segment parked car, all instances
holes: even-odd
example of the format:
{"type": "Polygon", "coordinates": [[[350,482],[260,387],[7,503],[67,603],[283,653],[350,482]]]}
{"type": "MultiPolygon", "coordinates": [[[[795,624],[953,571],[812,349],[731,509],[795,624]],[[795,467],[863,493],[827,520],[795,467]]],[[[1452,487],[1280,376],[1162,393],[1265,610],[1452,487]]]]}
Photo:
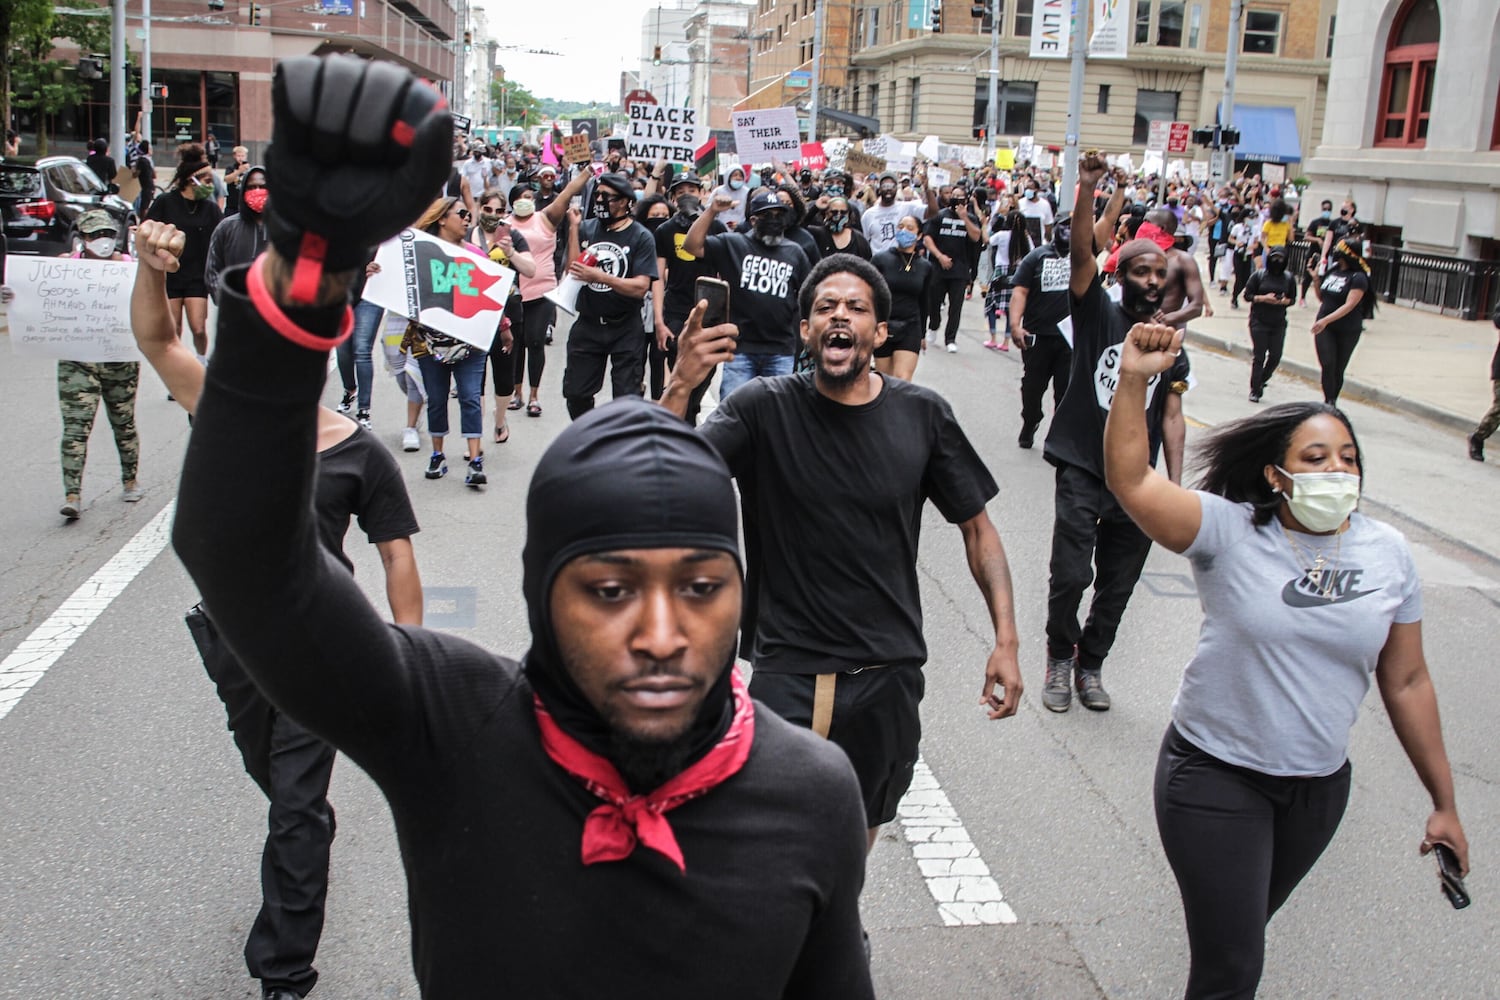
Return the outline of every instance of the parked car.
{"type": "Polygon", "coordinates": [[[79,159],[71,156],[51,156],[39,158],[8,158],[0,161],[0,212],[9,252],[55,256],[81,249],[83,240],[74,227],[78,218],[89,209],[102,208],[117,220],[122,250],[130,254],[133,249],[133,231],[138,221],[132,206],[116,194],[79,159]]]}

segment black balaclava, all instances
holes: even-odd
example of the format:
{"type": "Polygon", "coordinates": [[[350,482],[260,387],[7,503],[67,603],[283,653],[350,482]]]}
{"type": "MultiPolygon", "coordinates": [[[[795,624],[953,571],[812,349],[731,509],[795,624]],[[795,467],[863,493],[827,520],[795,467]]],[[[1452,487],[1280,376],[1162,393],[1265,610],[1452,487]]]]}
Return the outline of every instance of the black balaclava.
{"type": "MultiPolygon", "coordinates": [[[[646,548],[695,548],[730,552],[744,571],[739,549],[737,506],[730,473],[715,449],[686,423],[658,405],[631,396],[597,408],[564,429],[543,454],[532,477],[527,499],[527,533],[523,556],[523,587],[533,641],[523,663],[527,678],[558,724],[592,751],[609,757],[612,745],[607,725],[568,675],[561,661],[550,620],[550,591],[560,569],[577,556],[615,550],[646,548]]],[[[687,745],[682,767],[701,757],[719,740],[732,718],[731,654],[684,740],[687,745]]]]}

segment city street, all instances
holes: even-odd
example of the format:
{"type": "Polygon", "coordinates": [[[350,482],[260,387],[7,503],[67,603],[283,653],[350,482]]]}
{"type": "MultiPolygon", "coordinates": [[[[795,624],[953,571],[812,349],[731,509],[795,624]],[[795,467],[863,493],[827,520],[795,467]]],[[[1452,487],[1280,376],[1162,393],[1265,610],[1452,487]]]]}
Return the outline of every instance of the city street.
{"type": "MultiPolygon", "coordinates": [[[[102,418],[91,441],[81,520],[63,523],[57,449],[59,418],[53,365],[0,348],[11,445],[0,522],[0,999],[255,998],[240,952],[257,908],[266,801],[242,769],[225,717],[181,619],[196,592],[166,542],[188,423],[152,372],[143,371],[138,406],[145,502],[121,504],[115,448],[102,418]]],[[[1015,719],[990,723],[977,703],[991,628],[956,529],[927,507],[920,564],[930,658],[923,714],[925,772],[871,855],[863,906],[881,998],[1162,999],[1182,995],[1188,951],[1177,890],[1158,841],[1151,798],[1156,753],[1201,617],[1187,561],[1155,550],[1104,671],[1114,710],[1054,715],[1041,707],[1044,610],[1052,517],[1052,471],[1037,448],[1018,450],[1020,356],[984,351],[979,299],[968,302],[958,355],[928,351],[915,378],[947,396],[1002,489],[989,508],[1012,564],[1027,694],[1015,719]]],[[[1270,927],[1262,997],[1454,1000],[1500,996],[1494,833],[1500,826],[1500,764],[1488,711],[1500,705],[1500,531],[1494,526],[1500,451],[1484,466],[1465,457],[1462,433],[1353,401],[1347,407],[1367,456],[1364,511],[1405,531],[1424,579],[1426,646],[1472,853],[1472,908],[1455,912],[1440,894],[1433,862],[1416,854],[1429,804],[1372,689],[1353,734],[1354,794],[1335,842],[1270,927]]],[[[427,452],[399,452],[403,400],[376,358],[375,427],[403,467],[423,530],[415,539],[429,623],[518,658],[528,645],[520,563],[527,479],[542,449],[568,421],[559,390],[566,332],[549,351],[540,420],[513,413],[508,444],[485,443],[490,484],[482,493],[464,488],[459,471],[436,483],[423,480],[427,452]]],[[[387,806],[362,772],[340,759],[330,796],[339,814],[317,1000],[414,998],[403,874],[387,806]]],[[[1245,399],[1246,361],[1194,349],[1195,387],[1184,399],[1193,435],[1254,409],[1245,399]]],[[[366,592],[385,611],[379,560],[354,527],[347,541],[366,592]]],[[[1267,389],[1265,404],[1317,397],[1316,387],[1281,373],[1267,389]]]]}

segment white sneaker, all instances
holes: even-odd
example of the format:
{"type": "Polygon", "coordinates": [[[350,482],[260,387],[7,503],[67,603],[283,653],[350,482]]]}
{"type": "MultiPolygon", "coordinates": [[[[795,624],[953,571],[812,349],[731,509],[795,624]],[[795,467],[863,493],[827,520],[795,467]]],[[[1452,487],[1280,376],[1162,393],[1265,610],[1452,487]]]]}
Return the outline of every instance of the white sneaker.
{"type": "Polygon", "coordinates": [[[948,343],[946,349],[948,353],[953,354],[958,352],[958,346],[955,341],[955,343],[948,343]]]}
{"type": "Polygon", "coordinates": [[[412,427],[408,427],[404,429],[402,439],[402,447],[404,452],[415,452],[419,450],[421,446],[418,432],[416,428],[412,427]]]}

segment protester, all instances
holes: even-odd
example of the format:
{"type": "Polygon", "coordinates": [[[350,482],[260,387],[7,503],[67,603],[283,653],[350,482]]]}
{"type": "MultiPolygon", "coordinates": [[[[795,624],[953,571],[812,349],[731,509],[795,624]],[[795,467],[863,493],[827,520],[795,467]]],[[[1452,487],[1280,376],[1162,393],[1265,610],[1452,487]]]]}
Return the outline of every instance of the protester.
{"type": "Polygon", "coordinates": [[[794,184],[784,183],[776,187],[777,196],[787,209],[784,238],[800,247],[811,265],[821,259],[822,254],[813,235],[803,223],[807,210],[800,188],[794,184]]]}
{"type": "Polygon", "coordinates": [[[1155,791],[1158,831],[1181,892],[1191,952],[1187,1000],[1254,996],[1263,970],[1266,926],[1318,859],[1336,832],[1350,793],[1349,735],[1373,676],[1389,719],[1432,803],[1419,850],[1447,844],[1467,872],[1469,855],[1441,730],[1437,701],[1422,649],[1422,592],[1411,552],[1399,532],[1357,511],[1364,464],[1353,429],[1340,410],[1314,403],[1284,404],[1214,430],[1202,449],[1200,491],[1189,491],[1152,471],[1146,409],[1148,386],[1175,366],[1183,334],[1161,325],[1135,325],[1127,335],[1104,443],[1109,488],[1137,524],[1157,543],[1188,558],[1205,616],[1196,651],[1184,671],[1158,758],[1155,791]]]}
{"type": "Polygon", "coordinates": [[[206,277],[207,256],[212,234],[224,216],[213,200],[213,170],[205,158],[201,146],[189,143],[178,148],[179,161],[169,190],[154,201],[144,217],[173,225],[184,235],[186,242],[179,269],[167,275],[166,285],[173,322],[181,336],[184,313],[194,349],[200,360],[205,360],[208,351],[207,318],[209,295],[206,277]]]}
{"type": "Polygon", "coordinates": [[[491,351],[489,356],[494,380],[494,439],[496,443],[506,443],[510,437],[507,419],[508,405],[515,397],[515,386],[523,380],[525,357],[533,350],[538,354],[544,354],[544,341],[536,337],[534,349],[524,330],[524,309],[519,278],[535,276],[536,263],[524,234],[505,223],[506,199],[496,188],[484,190],[478,199],[480,215],[468,238],[471,243],[478,246],[494,262],[511,270],[515,275],[503,311],[502,324],[507,324],[513,347],[511,351],[491,351]]]}
{"type": "Polygon", "coordinates": [[[928,312],[928,329],[934,333],[939,329],[943,302],[947,301],[947,314],[944,337],[947,353],[957,353],[957,333],[966,289],[973,278],[972,255],[984,237],[981,222],[970,204],[967,188],[956,184],[951,190],[946,207],[926,222],[923,241],[931,258],[936,264],[931,292],[933,297],[928,312]]]}
{"type": "MultiPolygon", "coordinates": [[[[247,167],[242,174],[243,192],[238,211],[222,220],[210,236],[204,272],[205,284],[210,298],[217,304],[222,273],[229,267],[249,263],[262,252],[269,242],[264,217],[269,191],[264,167],[247,167]]],[[[361,409],[368,416],[369,401],[368,390],[361,409]]]]}
{"type": "MultiPolygon", "coordinates": [[[[1055,218],[1051,241],[1027,252],[1012,278],[1009,306],[1010,337],[1022,351],[1021,410],[1022,425],[1017,441],[1019,448],[1030,449],[1044,415],[1042,401],[1049,382],[1052,387],[1054,415],[1067,392],[1073,356],[1071,330],[1069,285],[1071,274],[1071,212],[1055,218]]],[[[1011,246],[1026,241],[1024,225],[1011,232],[1011,246]]]]}
{"type": "Polygon", "coordinates": [[[1051,240],[1051,228],[1054,224],[1055,210],[1052,202],[1046,198],[1041,197],[1040,184],[1032,177],[1026,181],[1019,207],[1026,222],[1027,229],[1033,245],[1040,245],[1051,240]]]}
{"type": "Polygon", "coordinates": [[[730,285],[729,320],[739,328],[739,342],[733,357],[726,358],[718,393],[721,404],[732,392],[757,377],[791,374],[797,350],[795,332],[798,315],[798,295],[811,266],[802,249],[784,237],[788,209],[776,192],[759,191],[748,204],[749,231],[728,232],[713,236],[707,235],[718,215],[731,207],[728,200],[716,195],[713,204],[691,225],[683,246],[688,253],[701,257],[730,285]]]}
{"type": "MultiPolygon", "coordinates": [[[[754,697],[783,717],[841,745],[860,779],[870,846],[882,825],[891,821],[913,775],[920,734],[918,709],[925,683],[921,668],[927,657],[917,576],[918,530],[928,498],[962,534],[969,567],[988,605],[994,637],[979,697],[992,720],[1014,715],[1022,694],[1009,572],[1003,545],[984,507],[999,491],[942,397],[931,390],[869,371],[874,348],[886,337],[892,297],[877,268],[851,255],[836,254],[816,264],[800,290],[801,336],[815,364],[813,372],[753,381],[723,399],[699,430],[724,458],[740,487],[752,586],[741,652],[752,663],[754,697]]],[[[692,387],[713,364],[731,361],[736,349],[733,327],[696,330],[691,319],[662,405],[681,415],[692,387]]]]}
{"type": "Polygon", "coordinates": [[[156,176],[151,146],[148,138],[141,138],[137,145],[137,151],[132,170],[140,189],[135,204],[138,219],[146,219],[157,195],[156,184],[156,176]]]}
{"type": "MultiPolygon", "coordinates": [[[[546,361],[545,347],[552,343],[557,313],[556,304],[545,294],[557,287],[559,234],[566,230],[569,203],[583,188],[588,178],[587,172],[581,171],[570,180],[566,188],[544,208],[538,207],[536,191],[528,185],[518,185],[512,190],[510,228],[523,235],[531,247],[535,271],[532,276],[521,275],[520,283],[523,306],[523,329],[526,341],[524,353],[530,379],[523,379],[518,369],[508,411],[521,411],[523,390],[529,384],[529,395],[524,405],[527,417],[538,418],[543,414],[538,393],[546,361]]],[[[522,362],[521,352],[517,350],[517,366],[522,362]]]]}
{"type": "MultiPolygon", "coordinates": [[[[1500,344],[1497,344],[1496,352],[1492,357],[1490,368],[1490,376],[1492,384],[1493,403],[1471,434],[1468,439],[1469,457],[1477,461],[1484,461],[1484,443],[1500,425],[1500,344]]],[[[1500,306],[1498,304],[1492,320],[1498,331],[1500,329],[1500,306]]]]}
{"type": "Polygon", "coordinates": [[[223,179],[226,191],[223,209],[227,217],[241,210],[241,183],[252,166],[249,162],[249,153],[246,146],[237,145],[232,148],[233,164],[225,173],[223,179]]]}
{"type": "Polygon", "coordinates": [[[1266,269],[1253,273],[1243,293],[1250,304],[1249,327],[1252,349],[1249,402],[1261,402],[1264,388],[1279,364],[1284,346],[1287,324],[1286,311],[1296,298],[1297,280],[1287,271],[1287,254],[1284,247],[1275,247],[1268,251],[1266,269]]]}
{"type": "Polygon", "coordinates": [[[991,235],[985,250],[985,258],[991,260],[987,285],[985,289],[984,307],[989,336],[982,346],[999,351],[1008,351],[1017,325],[1011,321],[1009,309],[1013,297],[1016,275],[1021,263],[1032,249],[1024,218],[1018,210],[1011,208],[1002,215],[997,211],[991,235]],[[998,320],[1005,319],[1006,333],[1002,335],[997,332],[998,320]]]}
{"type": "Polygon", "coordinates": [[[423,997],[602,995],[645,984],[661,998],[872,998],[856,906],[863,877],[857,794],[844,755],[793,729],[750,700],[732,665],[742,594],[733,486],[723,463],[705,441],[658,406],[619,402],[567,428],[542,458],[528,496],[523,580],[533,640],[523,667],[454,636],[381,622],[352,579],[319,551],[304,496],[314,477],[312,409],[324,379],[326,351],[347,319],[345,267],[401,228],[440,181],[452,123],[431,94],[392,64],[295,57],[281,61],[274,79],[276,176],[298,177],[306,193],[272,191],[279,238],[260,264],[229,276],[220,336],[183,474],[174,541],[220,631],[269,698],[347,754],[379,784],[391,807],[407,873],[415,974],[423,997]],[[345,148],[355,93],[364,118],[398,122],[412,139],[407,158],[394,149],[376,164],[314,159],[316,150],[345,148]],[[293,299],[290,278],[304,231],[330,241],[317,299],[293,299]],[[588,961],[548,961],[562,942],[588,942],[588,961]],[[289,123],[289,92],[305,95],[306,119],[289,123]],[[331,188],[350,217],[322,215],[331,188]],[[319,75],[339,75],[348,87],[320,86],[319,75]]]}
{"type": "Polygon", "coordinates": [[[109,190],[113,191],[117,172],[117,168],[114,160],[109,154],[108,139],[98,138],[89,143],[90,152],[85,161],[86,166],[92,171],[109,190]]]}
{"type": "Polygon", "coordinates": [[[720,223],[730,230],[738,230],[745,225],[745,211],[750,193],[746,183],[746,171],[737,165],[730,170],[725,183],[713,190],[713,200],[717,201],[721,195],[730,201],[728,207],[721,211],[720,223]]]}
{"type": "Polygon", "coordinates": [[[825,198],[826,204],[822,213],[822,225],[808,225],[808,231],[813,235],[820,257],[838,253],[849,253],[869,261],[873,256],[870,243],[857,226],[856,217],[851,213],[852,205],[842,194],[825,198]]]}
{"type": "Polygon", "coordinates": [[[1329,269],[1314,290],[1320,304],[1316,319],[1311,328],[1321,372],[1321,382],[1325,403],[1335,406],[1342,390],[1345,372],[1362,333],[1364,320],[1373,316],[1375,305],[1369,281],[1369,265],[1352,243],[1341,239],[1329,254],[1329,269]]]}
{"type": "Polygon", "coordinates": [[[1178,246],[1176,238],[1178,223],[1172,212],[1166,209],[1153,209],[1146,214],[1146,224],[1137,233],[1137,237],[1153,239],[1168,259],[1168,278],[1162,289],[1162,304],[1155,321],[1185,329],[1188,322],[1204,314],[1206,295],[1202,285],[1201,274],[1195,259],[1185,250],[1178,246]]]}
{"type": "Polygon", "coordinates": [[[872,256],[890,248],[895,244],[898,224],[902,218],[909,215],[921,223],[927,216],[927,205],[921,201],[913,199],[898,200],[898,187],[895,175],[885,172],[879,176],[876,187],[877,203],[863,211],[861,219],[862,229],[871,246],[872,256]]]}
{"type": "Polygon", "coordinates": [[[898,221],[895,245],[874,255],[872,262],[886,282],[891,299],[887,336],[873,351],[875,369],[882,374],[911,382],[924,344],[928,311],[932,305],[935,266],[920,251],[919,241],[921,226],[913,216],[904,216],[898,221]]]}
{"type": "MultiPolygon", "coordinates": [[[[655,303],[665,293],[659,256],[657,262],[657,275],[642,304],[642,320],[645,334],[646,376],[651,399],[658,399],[664,386],[666,371],[675,360],[675,348],[669,353],[669,340],[664,330],[657,330],[656,318],[659,311],[655,303]]],[[[638,200],[632,214],[635,220],[650,233],[654,244],[657,231],[673,214],[672,205],[664,195],[648,193],[638,200]]]]}
{"type": "MultiPolygon", "coordinates": [[[[78,519],[82,511],[82,481],[89,441],[101,401],[112,431],[119,458],[123,501],[133,503],[145,498],[138,481],[140,446],[135,414],[139,375],[139,362],[86,362],[63,360],[57,361],[56,381],[63,426],[60,453],[65,498],[58,512],[69,521],[78,519]]],[[[83,249],[67,255],[87,260],[130,260],[120,249],[120,235],[115,221],[105,210],[95,208],[81,214],[75,227],[83,241],[83,249]]]]}
{"type": "MultiPolygon", "coordinates": [[[[1149,551],[1151,540],[1134,525],[1105,485],[1102,440],[1105,419],[1113,406],[1121,344],[1130,325],[1160,316],[1169,271],[1167,253],[1149,237],[1132,240],[1118,250],[1116,271],[1122,301],[1111,301],[1100,283],[1095,262],[1095,234],[1090,226],[1070,225],[1070,311],[1074,337],[1072,367],[1067,390],[1053,415],[1043,454],[1057,469],[1047,620],[1047,664],[1043,706],[1055,712],[1068,711],[1075,686],[1082,706],[1093,711],[1108,711],[1112,702],[1102,683],[1102,667],[1149,551]],[[1084,591],[1093,583],[1093,597],[1087,621],[1080,629],[1077,613],[1084,591]]],[[[1180,482],[1185,432],[1181,395],[1188,388],[1189,362],[1182,352],[1171,372],[1153,382],[1147,411],[1153,463],[1164,446],[1170,480],[1180,482]]],[[[1091,219],[1095,188],[1108,169],[1101,155],[1080,157],[1078,187],[1072,220],[1091,219]]]]}
{"type": "MultiPolygon", "coordinates": [[[[668,194],[674,210],[672,216],[655,229],[657,264],[663,293],[655,299],[657,339],[668,367],[675,366],[678,347],[677,339],[695,302],[695,285],[698,277],[718,277],[718,271],[703,258],[688,252],[686,248],[687,233],[703,211],[702,180],[692,173],[679,173],[672,181],[668,194]]],[[[686,416],[690,423],[696,425],[701,402],[713,377],[712,371],[693,392],[686,416]]],[[[707,235],[711,237],[728,231],[718,217],[710,221],[707,235]]],[[[651,391],[654,399],[660,398],[653,367],[651,391]]]]}

